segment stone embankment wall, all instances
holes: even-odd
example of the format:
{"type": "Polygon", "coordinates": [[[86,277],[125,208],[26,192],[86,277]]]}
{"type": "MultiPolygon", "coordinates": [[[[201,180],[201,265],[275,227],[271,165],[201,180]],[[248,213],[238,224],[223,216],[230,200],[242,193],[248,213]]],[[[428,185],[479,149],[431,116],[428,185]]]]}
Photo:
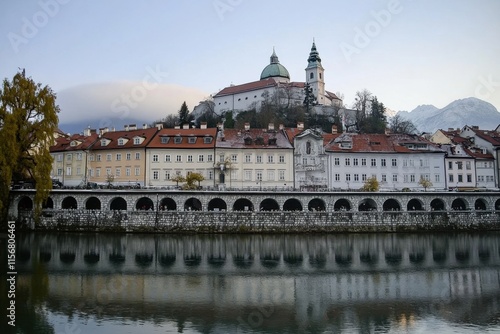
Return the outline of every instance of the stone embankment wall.
{"type": "Polygon", "coordinates": [[[426,231],[457,231],[500,230],[500,211],[462,212],[322,212],[291,211],[251,212],[160,211],[63,210],[46,211],[37,223],[33,219],[31,213],[21,214],[18,220],[25,228],[40,230],[75,231],[188,233],[298,233],[331,232],[403,232],[426,231]]]}

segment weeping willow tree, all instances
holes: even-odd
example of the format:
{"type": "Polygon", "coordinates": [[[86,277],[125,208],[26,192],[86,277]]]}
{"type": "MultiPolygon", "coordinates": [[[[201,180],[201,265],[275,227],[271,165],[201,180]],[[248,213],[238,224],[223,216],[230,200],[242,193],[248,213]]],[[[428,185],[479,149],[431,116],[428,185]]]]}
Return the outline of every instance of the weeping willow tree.
{"type": "Polygon", "coordinates": [[[54,135],[58,127],[58,118],[59,108],[56,104],[56,97],[51,88],[34,82],[32,78],[26,77],[24,69],[15,75],[11,81],[4,79],[0,92],[0,218],[4,223],[7,219],[11,183],[16,181],[29,179],[35,183],[36,193],[34,200],[35,217],[40,214],[43,203],[47,200],[52,184],[50,176],[52,165],[52,158],[48,149],[54,142],[54,135]]]}

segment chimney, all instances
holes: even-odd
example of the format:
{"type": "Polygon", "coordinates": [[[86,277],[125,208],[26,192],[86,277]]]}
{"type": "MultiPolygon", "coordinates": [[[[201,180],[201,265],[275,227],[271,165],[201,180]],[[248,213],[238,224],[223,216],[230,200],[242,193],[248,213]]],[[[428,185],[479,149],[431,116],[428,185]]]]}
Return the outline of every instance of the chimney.
{"type": "Polygon", "coordinates": [[[105,128],[100,128],[99,131],[101,135],[102,135],[108,132],[108,128],[107,127],[105,128]]]}
{"type": "Polygon", "coordinates": [[[131,124],[130,123],[129,128],[132,132],[132,130],[137,130],[137,128],[136,124],[131,124]]]}
{"type": "Polygon", "coordinates": [[[174,129],[180,129],[180,127],[181,126],[178,125],[174,126],[174,129]]]}
{"type": "Polygon", "coordinates": [[[91,131],[90,126],[88,128],[84,129],[83,135],[85,136],[89,136],[91,135],[91,131]]]}
{"type": "Polygon", "coordinates": [[[479,126],[475,125],[471,127],[473,128],[471,129],[475,130],[479,130],[479,126]]]}
{"type": "Polygon", "coordinates": [[[200,129],[207,129],[207,122],[201,122],[200,127],[200,129]]]}
{"type": "Polygon", "coordinates": [[[336,125],[332,125],[331,132],[333,134],[337,134],[338,132],[337,126],[336,125]]]}
{"type": "Polygon", "coordinates": [[[448,132],[450,132],[454,131],[454,128],[448,128],[448,132]]]}
{"type": "Polygon", "coordinates": [[[304,130],[304,123],[302,122],[298,122],[297,125],[297,129],[300,130],[304,130]]]}
{"type": "Polygon", "coordinates": [[[384,134],[387,135],[391,134],[390,129],[386,127],[384,131],[384,134]]]}
{"type": "Polygon", "coordinates": [[[244,124],[244,127],[245,131],[249,131],[250,129],[250,122],[249,124],[248,122],[244,124]]]}
{"type": "Polygon", "coordinates": [[[143,124],[143,129],[148,129],[148,124],[144,123],[143,124]]]}
{"type": "Polygon", "coordinates": [[[155,122],[155,127],[159,130],[163,129],[163,123],[159,122],[157,122],[156,124],[155,122]]]}
{"type": "Polygon", "coordinates": [[[217,126],[218,130],[223,131],[224,129],[224,124],[222,123],[218,123],[217,126]]]}
{"type": "Polygon", "coordinates": [[[284,130],[284,124],[279,124],[279,130],[284,130]]]}
{"type": "Polygon", "coordinates": [[[183,124],[182,128],[185,129],[189,129],[189,124],[183,124]]]}
{"type": "Polygon", "coordinates": [[[127,125],[124,125],[124,127],[125,131],[129,131],[129,125],[125,124],[127,125]]]}
{"type": "Polygon", "coordinates": [[[268,131],[274,131],[274,123],[269,123],[268,126],[268,131]]]}

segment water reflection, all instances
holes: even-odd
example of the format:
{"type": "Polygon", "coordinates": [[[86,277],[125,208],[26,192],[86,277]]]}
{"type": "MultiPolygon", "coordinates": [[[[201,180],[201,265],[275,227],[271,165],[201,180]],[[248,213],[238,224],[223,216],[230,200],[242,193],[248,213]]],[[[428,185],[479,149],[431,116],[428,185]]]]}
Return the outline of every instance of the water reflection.
{"type": "Polygon", "coordinates": [[[500,329],[497,316],[500,310],[500,234],[397,234],[287,235],[200,236],[107,234],[28,234],[17,237],[19,287],[29,292],[31,299],[43,304],[49,317],[63,316],[74,322],[85,316],[98,320],[106,327],[120,319],[173,326],[177,331],[210,333],[243,331],[266,332],[330,332],[353,331],[358,332],[422,330],[438,321],[444,327],[476,326],[481,329],[500,329]]]}

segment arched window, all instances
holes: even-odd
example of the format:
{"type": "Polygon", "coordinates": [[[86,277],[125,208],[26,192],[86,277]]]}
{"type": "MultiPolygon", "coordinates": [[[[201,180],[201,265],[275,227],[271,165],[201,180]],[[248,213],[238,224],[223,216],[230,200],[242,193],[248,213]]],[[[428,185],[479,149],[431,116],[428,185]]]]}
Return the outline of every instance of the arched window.
{"type": "Polygon", "coordinates": [[[306,154],[311,154],[311,143],[312,142],[308,141],[306,143],[306,154]]]}
{"type": "Polygon", "coordinates": [[[314,74],[312,71],[310,74],[310,79],[313,79],[314,78],[314,74]]]}
{"type": "Polygon", "coordinates": [[[319,78],[321,81],[322,77],[322,73],[319,73],[319,78]]]}

